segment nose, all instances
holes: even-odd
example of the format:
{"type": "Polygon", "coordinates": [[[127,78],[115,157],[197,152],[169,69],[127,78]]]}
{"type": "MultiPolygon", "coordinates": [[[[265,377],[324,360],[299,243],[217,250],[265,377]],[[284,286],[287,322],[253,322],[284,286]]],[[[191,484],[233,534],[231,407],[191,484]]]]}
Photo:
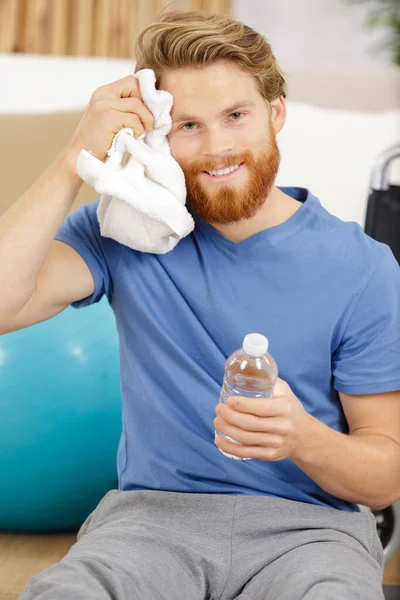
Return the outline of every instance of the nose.
{"type": "Polygon", "coordinates": [[[211,130],[209,128],[204,137],[203,155],[208,158],[222,158],[226,155],[232,153],[233,147],[233,143],[232,136],[227,132],[219,128],[211,130]]]}

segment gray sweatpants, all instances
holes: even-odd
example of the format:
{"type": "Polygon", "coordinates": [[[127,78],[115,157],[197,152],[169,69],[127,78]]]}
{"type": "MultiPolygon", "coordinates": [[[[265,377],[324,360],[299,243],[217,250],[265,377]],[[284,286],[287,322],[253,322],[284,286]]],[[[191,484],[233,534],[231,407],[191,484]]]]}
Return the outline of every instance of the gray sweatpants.
{"type": "Polygon", "coordinates": [[[76,542],[62,560],[31,578],[19,600],[234,600],[382,600],[383,552],[372,513],[352,513],[305,503],[264,496],[238,496],[215,494],[197,494],[156,491],[123,491],[112,490],[103,499],[82,525],[76,542]]]}

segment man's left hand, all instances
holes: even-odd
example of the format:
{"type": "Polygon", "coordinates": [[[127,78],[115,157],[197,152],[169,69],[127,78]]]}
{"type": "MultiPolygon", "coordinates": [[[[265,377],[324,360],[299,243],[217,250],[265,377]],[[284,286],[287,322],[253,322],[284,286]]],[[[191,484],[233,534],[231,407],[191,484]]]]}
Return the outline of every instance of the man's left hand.
{"type": "Polygon", "coordinates": [[[214,442],[216,446],[225,452],[241,458],[253,458],[265,461],[275,461],[293,457],[297,447],[300,443],[310,417],[299,400],[286,382],[277,377],[273,398],[250,398],[238,396],[228,398],[227,404],[219,403],[216,408],[217,417],[213,421],[217,430],[238,442],[234,443],[227,440],[221,436],[216,436],[214,442]]]}

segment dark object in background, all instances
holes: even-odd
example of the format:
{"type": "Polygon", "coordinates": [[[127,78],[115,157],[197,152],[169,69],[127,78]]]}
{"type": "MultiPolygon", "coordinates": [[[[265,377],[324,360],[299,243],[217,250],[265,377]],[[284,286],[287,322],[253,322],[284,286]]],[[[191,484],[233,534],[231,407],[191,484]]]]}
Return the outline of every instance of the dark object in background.
{"type": "Polygon", "coordinates": [[[384,552],[385,563],[387,563],[396,553],[400,546],[400,499],[392,505],[381,510],[372,510],[373,515],[374,513],[377,528],[377,532],[383,548],[384,552]]]}
{"type": "Polygon", "coordinates": [[[376,165],[372,171],[371,182],[371,192],[368,199],[365,226],[365,233],[375,239],[388,245],[391,249],[395,257],[400,265],[400,185],[395,185],[389,184],[389,168],[393,160],[400,157],[400,143],[390,148],[378,157],[376,165]]]}
{"type": "Polygon", "coordinates": [[[400,596],[400,586],[398,585],[383,585],[383,589],[385,600],[399,600],[400,596]]]}
{"type": "MultiPolygon", "coordinates": [[[[389,246],[400,265],[400,185],[389,184],[389,170],[392,162],[400,156],[400,143],[389,149],[378,157],[376,164],[372,171],[370,186],[371,190],[368,200],[365,227],[365,233],[371,237],[389,246]]],[[[373,511],[376,521],[378,534],[384,550],[385,558],[385,564],[396,553],[400,544],[400,500],[391,506],[379,511],[373,511]]],[[[384,586],[385,600],[394,600],[400,599],[400,586],[384,586]]]]}

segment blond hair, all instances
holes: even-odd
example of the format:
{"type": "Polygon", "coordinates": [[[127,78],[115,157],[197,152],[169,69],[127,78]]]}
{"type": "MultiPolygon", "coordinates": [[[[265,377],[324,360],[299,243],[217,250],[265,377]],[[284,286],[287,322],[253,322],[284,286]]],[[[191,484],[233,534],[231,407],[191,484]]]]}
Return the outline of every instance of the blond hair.
{"type": "Polygon", "coordinates": [[[219,61],[229,61],[235,63],[253,75],[261,95],[269,102],[281,96],[286,97],[286,85],[284,74],[276,60],[269,43],[262,35],[243,23],[224,16],[202,11],[176,11],[165,14],[142,31],[135,44],[134,57],[136,61],[135,72],[145,68],[153,69],[158,83],[164,70],[191,67],[203,67],[219,61]]]}

